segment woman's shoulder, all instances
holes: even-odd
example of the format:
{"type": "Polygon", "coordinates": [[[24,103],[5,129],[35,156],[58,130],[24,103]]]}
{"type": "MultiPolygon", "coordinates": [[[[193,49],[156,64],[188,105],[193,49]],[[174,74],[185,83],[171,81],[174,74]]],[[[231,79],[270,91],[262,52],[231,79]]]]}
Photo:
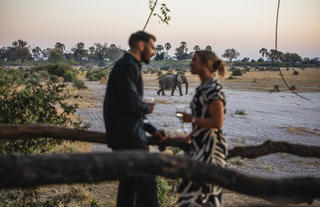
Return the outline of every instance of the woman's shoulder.
{"type": "Polygon", "coordinates": [[[218,79],[211,79],[210,82],[207,83],[205,88],[203,88],[207,91],[211,91],[214,90],[218,91],[222,90],[223,86],[218,79]]]}

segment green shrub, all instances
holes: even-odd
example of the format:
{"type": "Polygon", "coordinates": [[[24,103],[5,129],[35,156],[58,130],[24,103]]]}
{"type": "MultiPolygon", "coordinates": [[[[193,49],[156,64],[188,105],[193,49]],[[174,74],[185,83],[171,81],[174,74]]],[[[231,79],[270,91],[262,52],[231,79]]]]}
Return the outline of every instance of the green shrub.
{"type": "Polygon", "coordinates": [[[278,85],[274,85],[274,87],[271,91],[270,89],[270,92],[279,92],[280,90],[278,85]]]}
{"type": "Polygon", "coordinates": [[[298,71],[294,71],[293,74],[294,75],[299,75],[299,72],[298,71]]]}
{"type": "Polygon", "coordinates": [[[234,69],[232,72],[232,76],[242,76],[243,73],[242,72],[240,69],[234,69]]]}
{"type": "Polygon", "coordinates": [[[235,112],[235,114],[240,115],[248,115],[244,112],[246,111],[244,110],[237,109],[235,112]]]}
{"type": "Polygon", "coordinates": [[[231,75],[226,79],[231,80],[236,79],[231,75]]]}
{"type": "Polygon", "coordinates": [[[71,82],[76,78],[76,74],[72,72],[67,71],[67,72],[64,73],[63,78],[65,82],[71,82]]]}
{"type": "MultiPolygon", "coordinates": [[[[32,84],[21,84],[16,81],[16,77],[2,71],[0,81],[0,123],[4,124],[45,124],[59,126],[65,126],[85,129],[89,126],[78,120],[74,121],[69,117],[75,113],[78,106],[77,104],[68,104],[67,100],[73,96],[64,90],[66,84],[56,83],[48,80],[44,83],[39,82],[32,84]],[[61,108],[59,113],[57,107],[61,108]]],[[[11,142],[0,142],[0,153],[21,153],[28,154],[48,151],[61,142],[62,141],[46,138],[33,139],[19,140],[11,142]]],[[[30,81],[31,75],[28,80],[30,81]]]]}
{"type": "Polygon", "coordinates": [[[62,76],[68,71],[73,71],[73,69],[70,65],[66,64],[48,64],[46,65],[42,65],[36,66],[31,69],[34,71],[39,71],[44,70],[48,72],[48,73],[52,75],[56,75],[60,77],[64,77],[62,76]]]}
{"type": "Polygon", "coordinates": [[[295,85],[291,85],[289,89],[292,90],[296,90],[296,86],[295,85]]]}
{"type": "Polygon", "coordinates": [[[74,79],[73,80],[73,86],[77,88],[78,89],[87,89],[87,86],[86,86],[84,81],[76,78],[74,79]]]}
{"type": "Polygon", "coordinates": [[[175,200],[174,196],[175,192],[171,192],[170,193],[170,189],[172,191],[172,186],[169,185],[166,181],[166,180],[160,177],[156,177],[158,193],[158,198],[160,206],[163,207],[169,206],[171,203],[171,202],[175,200]]]}
{"type": "Polygon", "coordinates": [[[59,77],[56,75],[50,75],[50,78],[49,76],[50,81],[54,82],[58,82],[59,81],[59,77]]]}
{"type": "Polygon", "coordinates": [[[107,70],[105,69],[102,69],[98,70],[92,70],[87,72],[86,74],[86,78],[90,81],[99,81],[103,79],[106,79],[108,74],[107,70]]]}

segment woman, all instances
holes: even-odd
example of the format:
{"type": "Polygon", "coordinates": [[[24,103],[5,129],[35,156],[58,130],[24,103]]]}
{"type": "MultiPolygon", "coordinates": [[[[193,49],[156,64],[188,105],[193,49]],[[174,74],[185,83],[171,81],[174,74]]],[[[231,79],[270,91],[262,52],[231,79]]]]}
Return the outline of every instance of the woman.
{"type": "MultiPolygon", "coordinates": [[[[203,50],[195,52],[190,65],[192,74],[198,75],[201,81],[201,85],[197,89],[190,106],[191,106],[192,114],[184,114],[182,121],[192,123],[192,133],[187,137],[176,137],[176,139],[181,139],[187,142],[191,140],[191,148],[188,154],[194,160],[195,160],[207,163],[213,163],[219,166],[223,167],[226,163],[225,159],[227,155],[227,148],[225,139],[222,130],[224,120],[225,108],[225,97],[222,91],[222,86],[216,78],[216,73],[223,77],[225,74],[226,69],[224,64],[213,52],[203,50]]],[[[222,188],[217,185],[193,182],[188,180],[183,180],[178,189],[179,198],[177,203],[180,207],[201,206],[219,207],[222,206],[222,188]]]]}

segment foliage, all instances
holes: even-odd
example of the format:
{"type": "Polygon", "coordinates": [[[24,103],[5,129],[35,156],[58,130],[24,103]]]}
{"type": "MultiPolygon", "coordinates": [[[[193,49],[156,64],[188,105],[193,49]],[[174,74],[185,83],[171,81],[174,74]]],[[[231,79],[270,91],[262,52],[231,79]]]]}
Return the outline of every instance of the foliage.
{"type": "Polygon", "coordinates": [[[76,74],[74,72],[68,71],[64,73],[63,78],[65,82],[72,82],[75,78],[76,80],[76,74]]]}
{"type": "Polygon", "coordinates": [[[240,69],[234,69],[232,72],[232,76],[242,76],[243,73],[242,72],[240,69]]]}
{"type": "Polygon", "coordinates": [[[298,71],[294,71],[293,74],[294,75],[299,75],[299,72],[298,71]]]}
{"type": "Polygon", "coordinates": [[[231,75],[226,79],[231,80],[236,79],[231,75]]]}
{"type": "Polygon", "coordinates": [[[240,115],[248,115],[244,112],[246,111],[244,110],[237,109],[235,112],[235,114],[240,115]]]}
{"type": "Polygon", "coordinates": [[[44,70],[53,75],[55,75],[59,77],[63,77],[66,72],[74,71],[73,70],[73,69],[70,65],[66,64],[47,64],[45,65],[41,65],[33,67],[32,70],[37,71],[39,71],[44,70]]]}
{"type": "Polygon", "coordinates": [[[156,60],[154,61],[159,61],[164,59],[165,57],[165,53],[163,52],[161,53],[157,53],[154,59],[156,60]]]}
{"type": "Polygon", "coordinates": [[[73,80],[73,86],[77,88],[78,89],[87,89],[87,86],[86,86],[84,81],[80,79],[76,78],[74,79],[73,80]]]}
{"type": "Polygon", "coordinates": [[[63,61],[63,55],[61,51],[54,49],[55,50],[51,50],[49,55],[48,60],[51,63],[59,63],[63,61]]]}
{"type": "Polygon", "coordinates": [[[280,51],[273,49],[272,48],[268,54],[268,59],[272,61],[272,62],[281,60],[283,55],[284,54],[280,51]]]}
{"type": "Polygon", "coordinates": [[[280,91],[279,86],[280,85],[274,85],[274,87],[271,91],[270,89],[270,92],[279,92],[280,91]]]}
{"type": "Polygon", "coordinates": [[[177,48],[176,49],[175,56],[177,60],[181,60],[190,59],[192,55],[189,52],[189,54],[187,53],[188,49],[187,44],[185,41],[183,41],[179,44],[181,45],[177,48]]]}
{"type": "MultiPolygon", "coordinates": [[[[36,73],[29,75],[25,73],[10,72],[1,70],[0,87],[0,123],[19,124],[46,124],[50,125],[74,127],[83,129],[88,127],[88,125],[78,120],[74,121],[71,117],[75,113],[78,106],[77,104],[70,104],[66,101],[73,96],[65,90],[65,84],[59,83],[55,83],[49,80],[39,82],[35,77],[42,78],[37,76],[36,73]],[[23,81],[21,81],[21,76],[23,76],[23,81]]],[[[60,142],[61,141],[45,138],[39,138],[39,139],[17,140],[19,141],[1,143],[0,148],[0,153],[22,153],[27,154],[47,151],[60,142]]]]}
{"type": "Polygon", "coordinates": [[[172,188],[173,186],[169,184],[166,180],[160,177],[156,177],[158,192],[158,197],[159,203],[161,207],[169,206],[174,199],[175,199],[174,196],[175,192],[172,192],[172,188]]]}
{"type": "Polygon", "coordinates": [[[2,55],[6,58],[11,61],[17,61],[24,62],[25,60],[29,60],[33,57],[32,56],[27,45],[28,43],[25,41],[21,40],[17,40],[17,41],[12,42],[12,47],[9,47],[5,50],[4,50],[2,55]]]}
{"type": "Polygon", "coordinates": [[[86,78],[90,81],[99,81],[107,78],[108,72],[106,69],[101,69],[97,70],[92,70],[87,72],[86,74],[86,78]]]}
{"type": "Polygon", "coordinates": [[[226,49],[224,53],[223,52],[222,57],[226,58],[230,61],[228,62],[232,62],[233,59],[237,59],[240,55],[240,53],[236,51],[236,50],[232,48],[233,49],[226,49]]]}

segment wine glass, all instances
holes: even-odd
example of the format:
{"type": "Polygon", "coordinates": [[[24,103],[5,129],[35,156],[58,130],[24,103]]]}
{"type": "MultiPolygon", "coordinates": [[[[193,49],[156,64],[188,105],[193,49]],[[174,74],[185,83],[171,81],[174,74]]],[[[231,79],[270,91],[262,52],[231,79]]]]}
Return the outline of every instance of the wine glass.
{"type": "Polygon", "coordinates": [[[155,103],[155,99],[152,97],[144,97],[143,100],[146,104],[147,103],[154,104],[155,103]]]}
{"type": "Polygon", "coordinates": [[[179,118],[179,119],[181,123],[181,129],[179,129],[176,131],[180,134],[181,134],[185,135],[187,132],[187,131],[184,124],[183,119],[183,113],[186,113],[187,112],[187,108],[186,107],[182,105],[178,105],[177,107],[176,105],[176,117],[179,118]]]}

